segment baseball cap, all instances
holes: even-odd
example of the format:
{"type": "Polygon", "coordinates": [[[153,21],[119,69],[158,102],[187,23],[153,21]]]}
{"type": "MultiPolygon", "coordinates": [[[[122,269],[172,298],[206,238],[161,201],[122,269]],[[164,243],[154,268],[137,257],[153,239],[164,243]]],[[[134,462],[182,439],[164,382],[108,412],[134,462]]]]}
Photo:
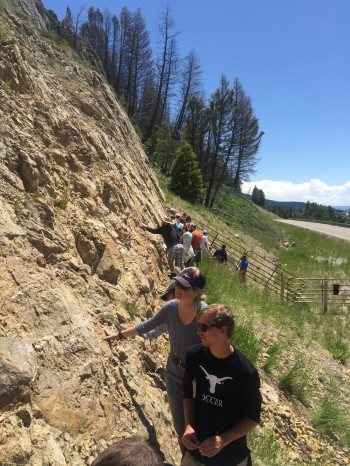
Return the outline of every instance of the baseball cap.
{"type": "Polygon", "coordinates": [[[165,291],[160,297],[161,299],[165,301],[167,298],[168,294],[175,291],[175,281],[172,281],[169,285],[165,291]]]}
{"type": "Polygon", "coordinates": [[[194,267],[186,267],[177,277],[176,275],[175,280],[179,282],[179,283],[187,288],[195,287],[198,288],[203,289],[205,285],[205,277],[204,275],[198,268],[194,267]]]}

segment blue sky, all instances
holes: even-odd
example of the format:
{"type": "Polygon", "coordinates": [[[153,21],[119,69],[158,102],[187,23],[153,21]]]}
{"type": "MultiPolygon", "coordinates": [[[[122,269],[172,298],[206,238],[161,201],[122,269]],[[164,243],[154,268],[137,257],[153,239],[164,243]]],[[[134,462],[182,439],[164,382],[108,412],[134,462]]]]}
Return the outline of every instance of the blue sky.
{"type": "Polygon", "coordinates": [[[68,4],[73,13],[77,13],[82,5],[98,7],[102,12],[105,8],[119,16],[122,7],[127,6],[131,12],[140,7],[151,35],[151,44],[154,51],[159,37],[157,23],[161,11],[169,4],[178,32],[178,46],[181,57],[193,50],[197,53],[203,71],[203,86],[208,98],[218,86],[221,74],[225,74],[231,83],[237,77],[251,98],[264,135],[255,174],[251,178],[252,182],[242,188],[246,193],[256,185],[264,191],[266,198],[284,201],[311,201],[327,205],[350,205],[350,4],[350,0],[136,0],[117,1],[43,0],[45,7],[56,12],[59,18],[63,18],[68,4]]]}

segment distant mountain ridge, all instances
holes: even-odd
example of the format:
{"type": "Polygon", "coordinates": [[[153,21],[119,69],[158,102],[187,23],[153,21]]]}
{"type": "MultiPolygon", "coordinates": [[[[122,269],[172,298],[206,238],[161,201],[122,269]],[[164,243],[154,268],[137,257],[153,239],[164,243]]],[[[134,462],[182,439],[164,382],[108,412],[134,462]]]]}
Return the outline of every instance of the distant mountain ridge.
{"type": "MultiPolygon", "coordinates": [[[[305,209],[305,208],[307,204],[306,202],[292,201],[277,201],[266,199],[265,204],[266,207],[268,208],[272,207],[286,209],[301,210],[305,209]]],[[[338,210],[349,210],[350,206],[331,206],[333,209],[338,210]]]]}

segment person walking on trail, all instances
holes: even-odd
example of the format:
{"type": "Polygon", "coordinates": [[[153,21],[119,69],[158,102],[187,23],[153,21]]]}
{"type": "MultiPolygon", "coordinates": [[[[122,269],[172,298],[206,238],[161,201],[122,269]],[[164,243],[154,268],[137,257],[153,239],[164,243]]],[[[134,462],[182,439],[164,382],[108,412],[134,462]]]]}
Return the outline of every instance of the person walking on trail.
{"type": "Polygon", "coordinates": [[[165,244],[167,249],[167,255],[168,263],[170,270],[170,279],[176,276],[174,264],[181,269],[184,267],[183,258],[183,249],[178,236],[175,230],[172,225],[171,219],[169,217],[165,217],[162,221],[161,227],[155,228],[151,228],[144,224],[141,224],[141,228],[153,234],[157,234],[162,235],[165,244]],[[177,247],[179,245],[182,247],[177,247]]]}
{"type": "Polygon", "coordinates": [[[216,250],[213,256],[215,258],[221,263],[222,263],[226,264],[228,259],[226,249],[226,244],[223,244],[220,248],[216,250]]]}
{"type": "MultiPolygon", "coordinates": [[[[205,276],[197,267],[190,267],[184,269],[175,279],[175,299],[165,303],[157,313],[149,319],[125,330],[112,332],[104,327],[105,340],[121,340],[130,337],[147,333],[165,323],[168,329],[170,349],[166,365],[165,380],[169,406],[173,419],[174,427],[180,439],[185,429],[183,406],[183,378],[185,366],[186,349],[200,341],[197,333],[196,314],[208,305],[201,300],[202,290],[205,285],[205,276]]],[[[182,444],[179,439],[179,444],[183,448],[182,444]]]]}
{"type": "Polygon", "coordinates": [[[247,446],[247,435],[260,421],[261,404],[260,381],[257,370],[245,356],[230,343],[235,324],[232,312],[226,306],[219,304],[213,304],[201,311],[197,318],[198,333],[202,343],[188,349],[186,360],[186,367],[184,377],[184,409],[186,426],[182,439],[186,452],[180,466],[246,466],[251,465],[250,451],[247,446]],[[197,381],[194,394],[193,390],[193,380],[197,381]]]}
{"type": "Polygon", "coordinates": [[[237,268],[239,271],[240,280],[243,282],[247,281],[246,280],[246,275],[249,263],[248,262],[246,254],[242,255],[239,262],[237,266],[237,268]]]}

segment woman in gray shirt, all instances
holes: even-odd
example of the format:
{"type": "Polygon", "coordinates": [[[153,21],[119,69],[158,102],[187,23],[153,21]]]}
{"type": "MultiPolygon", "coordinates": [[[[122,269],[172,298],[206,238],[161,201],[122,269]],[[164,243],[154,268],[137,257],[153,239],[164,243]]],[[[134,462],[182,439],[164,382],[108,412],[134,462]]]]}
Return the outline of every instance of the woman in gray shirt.
{"type": "Polygon", "coordinates": [[[205,276],[197,267],[187,267],[179,275],[174,278],[176,282],[175,291],[175,299],[165,303],[155,315],[146,321],[131,327],[125,330],[114,333],[105,328],[105,340],[122,339],[129,337],[143,334],[165,324],[168,330],[170,343],[170,350],[166,365],[165,380],[169,404],[173,419],[175,429],[180,439],[183,434],[185,426],[183,410],[183,379],[185,366],[186,354],[188,348],[193,345],[198,344],[200,340],[197,334],[196,315],[199,311],[207,306],[201,299],[201,294],[205,284],[205,276]]]}

